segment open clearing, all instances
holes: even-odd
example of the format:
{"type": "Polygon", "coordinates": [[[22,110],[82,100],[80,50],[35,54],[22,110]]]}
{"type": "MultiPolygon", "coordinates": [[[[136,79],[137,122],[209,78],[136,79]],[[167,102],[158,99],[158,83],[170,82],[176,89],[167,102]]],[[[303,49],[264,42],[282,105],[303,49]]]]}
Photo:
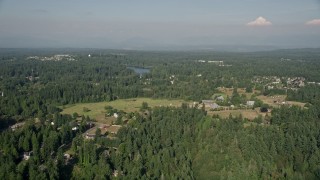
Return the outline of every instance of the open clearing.
{"type": "Polygon", "coordinates": [[[292,101],[286,101],[286,96],[284,95],[267,96],[266,96],[261,95],[256,97],[259,98],[261,100],[265,103],[271,106],[275,107],[279,107],[282,102],[286,102],[287,105],[294,105],[302,107],[304,107],[305,103],[298,102],[292,101]],[[276,101],[280,103],[280,104],[274,102],[276,101]]]}
{"type": "Polygon", "coordinates": [[[87,103],[82,103],[65,106],[62,112],[64,114],[72,114],[76,111],[79,115],[83,115],[88,116],[91,118],[95,118],[100,117],[102,113],[103,115],[105,112],[104,106],[111,106],[115,109],[122,110],[126,112],[130,112],[139,111],[140,107],[141,107],[143,102],[147,102],[149,107],[162,106],[172,106],[176,107],[181,106],[182,102],[183,103],[187,101],[179,100],[155,99],[147,98],[133,98],[131,99],[122,99],[114,101],[109,102],[87,103]],[[83,110],[84,106],[90,110],[88,112],[84,112],[83,110]]]}
{"type": "MultiPolygon", "coordinates": [[[[95,118],[99,123],[110,124],[116,120],[113,116],[109,117],[104,117],[105,111],[104,107],[108,105],[113,107],[115,109],[122,110],[126,112],[130,112],[139,111],[140,107],[141,107],[143,102],[147,102],[149,107],[162,106],[172,106],[177,107],[187,101],[179,100],[156,99],[146,98],[134,98],[130,99],[122,99],[114,101],[109,102],[87,103],[82,103],[65,106],[62,113],[65,114],[72,114],[76,112],[80,115],[88,116],[91,118],[95,118]],[[87,112],[84,112],[83,109],[85,107],[91,111],[87,112]]],[[[241,114],[245,118],[252,120],[260,115],[265,116],[265,113],[260,113],[258,108],[254,110],[250,109],[245,110],[234,110],[212,111],[208,111],[208,114],[211,115],[216,114],[223,118],[228,118],[230,113],[233,116],[238,116],[241,114]]],[[[274,103],[275,100],[280,102],[285,101],[285,96],[281,96],[257,96],[257,98],[261,99],[264,103],[268,104],[274,107],[278,107],[279,105],[274,103]]],[[[289,105],[297,105],[303,107],[305,103],[286,101],[289,105]]],[[[228,93],[232,93],[231,89],[228,88],[228,93]]]]}
{"type": "Polygon", "coordinates": [[[215,111],[207,111],[209,115],[214,115],[214,114],[218,115],[223,118],[228,118],[230,114],[234,117],[239,115],[242,114],[243,118],[248,118],[246,119],[252,120],[260,115],[263,117],[267,114],[265,113],[260,113],[258,109],[253,110],[251,109],[243,110],[243,109],[241,110],[231,110],[215,111]]]}

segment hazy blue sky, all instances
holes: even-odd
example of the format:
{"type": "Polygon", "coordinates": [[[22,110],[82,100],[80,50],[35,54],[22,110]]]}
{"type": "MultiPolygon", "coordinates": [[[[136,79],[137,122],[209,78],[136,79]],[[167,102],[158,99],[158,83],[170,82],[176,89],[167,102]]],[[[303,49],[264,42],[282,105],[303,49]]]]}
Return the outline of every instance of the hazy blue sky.
{"type": "Polygon", "coordinates": [[[209,48],[218,46],[241,45],[276,46],[283,48],[306,47],[320,47],[320,0],[163,0],[159,1],[153,0],[0,0],[0,47],[65,47],[122,48],[135,49],[187,47],[198,48],[209,48]]]}

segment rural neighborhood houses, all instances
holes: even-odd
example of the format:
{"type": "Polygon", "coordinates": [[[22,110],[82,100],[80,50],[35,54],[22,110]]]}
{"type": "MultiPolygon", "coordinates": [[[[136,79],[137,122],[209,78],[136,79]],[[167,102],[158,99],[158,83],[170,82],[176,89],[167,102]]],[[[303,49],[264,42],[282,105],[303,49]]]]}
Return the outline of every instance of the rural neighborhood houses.
{"type": "Polygon", "coordinates": [[[304,87],[306,82],[304,81],[307,80],[303,77],[286,77],[268,76],[255,76],[252,80],[252,82],[256,84],[263,85],[269,90],[274,89],[284,89],[282,90],[289,89],[294,89],[304,87]]]}
{"type": "Polygon", "coordinates": [[[65,54],[56,54],[58,55],[54,55],[50,57],[45,57],[35,56],[31,56],[27,57],[27,60],[33,60],[48,61],[60,61],[64,60],[69,61],[76,61],[75,57],[73,55],[65,54]]]}
{"type": "Polygon", "coordinates": [[[224,62],[222,61],[208,61],[208,63],[212,63],[217,65],[222,66],[224,65],[224,62]]]}
{"type": "Polygon", "coordinates": [[[304,80],[305,82],[305,78],[301,77],[296,77],[292,78],[288,78],[287,81],[287,85],[293,88],[297,88],[304,87],[305,85],[304,80]]]}

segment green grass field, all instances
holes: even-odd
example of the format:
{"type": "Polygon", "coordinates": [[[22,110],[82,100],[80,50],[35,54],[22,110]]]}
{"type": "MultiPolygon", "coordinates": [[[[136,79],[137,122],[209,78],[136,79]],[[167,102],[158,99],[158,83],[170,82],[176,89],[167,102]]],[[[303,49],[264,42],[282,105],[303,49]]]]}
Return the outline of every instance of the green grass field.
{"type": "Polygon", "coordinates": [[[259,112],[259,108],[258,108],[254,110],[251,109],[233,110],[212,111],[208,111],[209,116],[210,115],[214,115],[214,114],[218,115],[223,118],[228,118],[230,114],[234,117],[239,115],[242,114],[243,118],[248,118],[246,119],[252,120],[260,115],[265,116],[265,113],[261,113],[259,112]]]}
{"type": "Polygon", "coordinates": [[[79,115],[83,115],[91,117],[89,118],[94,118],[98,115],[100,115],[105,112],[105,111],[104,107],[108,105],[113,107],[115,109],[122,110],[126,112],[131,112],[138,111],[142,105],[143,102],[147,102],[149,107],[162,106],[181,106],[182,103],[187,101],[179,100],[171,100],[161,99],[141,98],[135,98],[131,99],[122,99],[114,101],[109,102],[87,103],[83,103],[68,105],[63,108],[63,114],[72,114],[76,111],[79,115]],[[86,112],[82,111],[84,107],[88,108],[90,111],[86,112]]]}

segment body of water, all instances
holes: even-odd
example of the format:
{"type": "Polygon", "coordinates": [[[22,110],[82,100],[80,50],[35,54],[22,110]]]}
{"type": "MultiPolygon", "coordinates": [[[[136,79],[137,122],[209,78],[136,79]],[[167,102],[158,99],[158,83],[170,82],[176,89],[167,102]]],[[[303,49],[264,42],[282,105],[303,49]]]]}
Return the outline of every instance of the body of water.
{"type": "Polygon", "coordinates": [[[144,74],[149,73],[150,73],[150,69],[148,68],[136,67],[131,66],[127,67],[129,69],[133,70],[133,71],[141,76],[144,74]]]}

